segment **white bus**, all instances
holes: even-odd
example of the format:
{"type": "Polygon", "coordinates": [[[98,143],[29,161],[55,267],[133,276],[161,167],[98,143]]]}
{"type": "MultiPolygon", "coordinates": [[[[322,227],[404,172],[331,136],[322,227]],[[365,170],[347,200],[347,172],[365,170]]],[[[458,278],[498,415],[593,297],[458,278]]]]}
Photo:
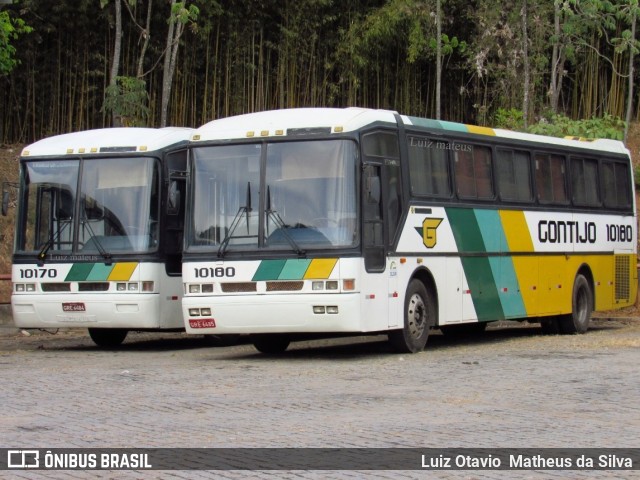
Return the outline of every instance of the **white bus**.
{"type": "Polygon", "coordinates": [[[191,141],[183,266],[185,326],[188,333],[251,334],[255,347],[262,352],[283,352],[298,334],[387,332],[391,345],[400,352],[416,352],[424,349],[430,329],[439,328],[445,333],[480,332],[491,320],[528,320],[541,322],[545,331],[578,334],[587,330],[592,311],[633,305],[637,293],[635,200],[629,153],[620,142],[605,140],[587,141],[553,138],[400,115],[390,111],[351,108],[345,109],[295,109],[256,113],[213,121],[194,131],[191,141]]]}
{"type": "Polygon", "coordinates": [[[12,273],[13,290],[11,301],[15,326],[25,329],[87,328],[93,341],[100,346],[116,346],[124,340],[129,330],[184,330],[180,304],[182,295],[181,268],[187,142],[192,130],[185,128],[111,128],[70,133],[41,140],[25,148],[20,159],[20,181],[12,273]]]}

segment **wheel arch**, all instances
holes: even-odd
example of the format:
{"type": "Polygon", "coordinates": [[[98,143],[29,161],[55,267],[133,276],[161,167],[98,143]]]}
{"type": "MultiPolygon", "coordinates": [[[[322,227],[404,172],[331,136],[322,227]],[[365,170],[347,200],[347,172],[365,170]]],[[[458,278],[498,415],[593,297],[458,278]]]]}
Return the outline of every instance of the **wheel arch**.
{"type": "Polygon", "coordinates": [[[414,271],[408,283],[415,279],[420,281],[428,291],[429,291],[433,294],[433,298],[435,302],[435,316],[434,323],[431,327],[435,327],[439,325],[439,297],[437,288],[435,280],[433,275],[430,270],[425,267],[421,267],[414,271]]]}

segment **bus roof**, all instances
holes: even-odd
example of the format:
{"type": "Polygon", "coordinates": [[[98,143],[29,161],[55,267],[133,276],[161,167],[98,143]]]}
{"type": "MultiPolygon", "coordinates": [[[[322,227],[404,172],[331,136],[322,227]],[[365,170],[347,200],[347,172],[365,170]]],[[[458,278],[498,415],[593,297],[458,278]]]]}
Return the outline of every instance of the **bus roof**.
{"type": "Polygon", "coordinates": [[[121,128],[109,128],[89,130],[59,135],[40,140],[24,148],[22,153],[22,157],[60,156],[105,153],[150,152],[162,149],[177,143],[187,141],[194,130],[190,128],[170,127],[158,129],[154,128],[144,128],[125,127],[121,128]]]}
{"type": "Polygon", "coordinates": [[[567,137],[563,138],[539,135],[501,129],[496,129],[452,122],[434,120],[410,116],[403,116],[403,122],[408,125],[414,125],[428,128],[484,135],[538,143],[543,143],[567,147],[588,149],[626,154],[629,155],[629,151],[625,146],[623,142],[609,139],[591,139],[575,137],[567,137]]]}
{"type": "MultiPolygon", "coordinates": [[[[240,115],[214,120],[193,131],[192,140],[196,142],[201,141],[249,138],[290,136],[301,132],[312,133],[336,133],[354,131],[371,124],[378,122],[396,123],[395,111],[351,107],[342,109],[334,108],[300,108],[265,111],[240,115]]],[[[630,155],[623,142],[606,139],[587,139],[551,137],[444,121],[401,115],[402,121],[407,125],[413,125],[436,130],[442,130],[499,137],[516,140],[561,146],[619,153],[630,155]]]]}
{"type": "Polygon", "coordinates": [[[343,109],[331,108],[297,108],[257,112],[214,120],[200,127],[193,132],[192,140],[197,141],[249,138],[254,137],[289,136],[302,131],[309,133],[335,133],[353,131],[375,122],[386,122],[395,123],[394,112],[386,110],[376,110],[352,107],[343,109]]]}

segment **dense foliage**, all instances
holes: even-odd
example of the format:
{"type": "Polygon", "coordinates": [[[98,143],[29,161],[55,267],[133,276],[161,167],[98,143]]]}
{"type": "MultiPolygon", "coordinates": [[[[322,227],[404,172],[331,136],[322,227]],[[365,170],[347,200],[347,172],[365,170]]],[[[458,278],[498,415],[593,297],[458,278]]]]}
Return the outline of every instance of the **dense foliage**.
{"type": "MultiPolygon", "coordinates": [[[[190,0],[22,0],[0,7],[0,12],[22,31],[12,32],[5,51],[0,42],[0,55],[10,52],[11,68],[0,70],[0,143],[26,142],[57,133],[118,124],[160,126],[165,108],[167,124],[197,126],[216,117],[266,109],[307,106],[361,106],[393,109],[402,113],[477,124],[526,128],[544,118],[547,125],[556,125],[564,119],[625,118],[628,105],[633,119],[638,117],[637,92],[632,90],[637,74],[633,68],[637,45],[635,28],[638,0],[556,0],[501,2],[494,0],[360,0],[346,3],[333,0],[238,1],[190,0]]],[[[584,133],[594,131],[584,124],[584,133]]]]}

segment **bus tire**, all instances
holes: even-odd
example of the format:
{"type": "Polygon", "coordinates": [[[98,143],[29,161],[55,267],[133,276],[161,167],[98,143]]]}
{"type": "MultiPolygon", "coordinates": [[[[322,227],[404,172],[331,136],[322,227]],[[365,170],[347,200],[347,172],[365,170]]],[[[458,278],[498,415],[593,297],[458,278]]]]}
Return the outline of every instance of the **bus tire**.
{"type": "Polygon", "coordinates": [[[580,334],[584,333],[588,330],[593,309],[593,293],[590,284],[583,274],[578,274],[574,282],[572,293],[572,313],[558,317],[558,326],[561,333],[566,334],[580,334]]]}
{"type": "Polygon", "coordinates": [[[91,338],[95,344],[101,347],[116,347],[122,344],[128,333],[128,330],[124,329],[108,328],[89,328],[88,331],[91,338]]]}
{"type": "Polygon", "coordinates": [[[279,354],[284,352],[288,347],[290,343],[290,339],[288,336],[280,334],[252,334],[250,338],[254,346],[259,352],[267,354],[279,354]]]}
{"type": "Polygon", "coordinates": [[[409,284],[405,297],[404,308],[404,328],[397,330],[389,331],[388,336],[389,342],[393,349],[400,353],[416,353],[424,350],[428,337],[430,327],[435,323],[436,313],[435,302],[432,294],[421,281],[414,279],[409,284]]]}

